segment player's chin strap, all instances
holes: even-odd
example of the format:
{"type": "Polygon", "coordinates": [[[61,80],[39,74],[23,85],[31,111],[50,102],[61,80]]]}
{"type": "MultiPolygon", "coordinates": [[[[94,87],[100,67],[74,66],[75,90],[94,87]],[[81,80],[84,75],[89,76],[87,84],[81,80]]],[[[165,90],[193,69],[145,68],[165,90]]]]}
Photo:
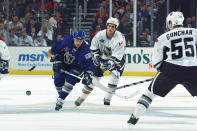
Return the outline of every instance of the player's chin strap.
{"type": "MultiPolygon", "coordinates": [[[[110,89],[102,84],[94,77],[92,77],[92,81],[93,85],[99,88],[104,91],[112,93],[110,89]]],[[[132,93],[127,96],[123,96],[119,94],[113,93],[115,95],[121,98],[126,99],[130,98],[139,94],[140,93],[139,90],[137,91],[132,93]]],[[[61,72],[66,73],[64,74],[70,75],[81,80],[82,78],[83,80],[83,78],[69,72],[62,69],[61,68],[61,72]]]]}

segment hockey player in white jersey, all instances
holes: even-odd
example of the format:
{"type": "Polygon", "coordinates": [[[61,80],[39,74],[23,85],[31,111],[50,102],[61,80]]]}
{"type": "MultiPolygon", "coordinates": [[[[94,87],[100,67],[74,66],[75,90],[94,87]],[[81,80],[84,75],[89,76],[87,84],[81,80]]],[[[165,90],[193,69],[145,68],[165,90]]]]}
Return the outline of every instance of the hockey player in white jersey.
{"type": "MultiPolygon", "coordinates": [[[[125,39],[121,32],[117,31],[117,27],[118,29],[119,23],[118,19],[110,17],[107,21],[106,24],[107,28],[97,33],[93,40],[92,40],[90,49],[91,49],[93,55],[93,59],[95,67],[95,69],[94,76],[99,80],[103,75],[104,71],[110,71],[110,79],[108,83],[108,86],[111,91],[111,93],[106,93],[105,97],[104,98],[104,105],[110,105],[110,101],[112,97],[113,89],[115,89],[117,86],[119,79],[122,74],[125,64],[124,54],[125,48],[125,43],[126,45],[125,39]]],[[[75,101],[75,105],[78,106],[83,102],[92,91],[94,87],[84,87],[81,96],[75,101]]]]}
{"type": "Polygon", "coordinates": [[[8,70],[9,64],[10,56],[7,45],[5,44],[4,40],[0,35],[0,79],[1,79],[6,76],[9,72],[9,68],[8,70]]]}
{"type": "Polygon", "coordinates": [[[166,23],[170,31],[167,32],[161,35],[155,43],[153,53],[153,57],[152,61],[155,67],[158,71],[147,90],[144,92],[138,101],[135,109],[130,118],[127,122],[128,124],[135,125],[139,119],[142,114],[148,109],[151,103],[156,96],[164,97],[178,84],[182,84],[188,91],[192,96],[197,96],[197,82],[196,78],[197,72],[197,33],[196,29],[192,28],[184,28],[183,25],[184,17],[182,12],[175,11],[177,12],[172,12],[168,15],[166,19],[166,23]]]}

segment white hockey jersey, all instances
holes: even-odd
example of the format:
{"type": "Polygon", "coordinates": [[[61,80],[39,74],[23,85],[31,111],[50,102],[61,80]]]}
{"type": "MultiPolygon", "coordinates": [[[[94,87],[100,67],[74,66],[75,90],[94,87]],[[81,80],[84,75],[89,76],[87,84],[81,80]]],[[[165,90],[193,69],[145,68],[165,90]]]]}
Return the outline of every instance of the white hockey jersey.
{"type": "Polygon", "coordinates": [[[121,32],[117,31],[116,30],[114,36],[110,39],[108,39],[106,33],[106,29],[103,30],[97,33],[93,39],[92,40],[90,49],[93,50],[99,50],[100,52],[100,57],[105,60],[107,60],[111,57],[114,57],[118,59],[118,60],[122,60],[122,59],[124,55],[125,47],[126,43],[125,38],[122,34],[121,32]],[[110,49],[111,53],[110,55],[106,55],[104,52],[106,48],[110,49]]]}
{"type": "Polygon", "coordinates": [[[182,66],[197,66],[197,30],[193,28],[176,28],[174,29],[169,31],[163,34],[159,37],[158,36],[158,41],[156,41],[154,46],[153,55],[152,61],[156,68],[160,66],[161,62],[164,61],[174,64],[182,66]]]}
{"type": "Polygon", "coordinates": [[[0,59],[5,60],[9,60],[10,58],[10,56],[7,45],[5,43],[5,41],[4,43],[1,39],[0,42],[0,59]]]}

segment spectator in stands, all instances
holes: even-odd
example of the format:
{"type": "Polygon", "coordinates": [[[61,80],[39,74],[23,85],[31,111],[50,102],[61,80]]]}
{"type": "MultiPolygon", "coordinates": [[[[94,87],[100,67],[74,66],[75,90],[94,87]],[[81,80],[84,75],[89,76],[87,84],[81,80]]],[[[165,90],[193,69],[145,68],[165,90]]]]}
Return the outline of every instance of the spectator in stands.
{"type": "Polygon", "coordinates": [[[106,20],[108,17],[108,13],[104,8],[103,6],[100,6],[99,11],[95,13],[97,14],[94,15],[94,20],[95,20],[100,17],[104,20],[106,20]]]}
{"type": "Polygon", "coordinates": [[[106,0],[103,0],[100,5],[101,6],[103,7],[105,11],[109,12],[109,5],[106,4],[108,4],[106,0]]]}
{"type": "Polygon", "coordinates": [[[21,31],[23,27],[23,25],[19,20],[18,16],[13,16],[13,18],[12,22],[9,23],[9,30],[14,30],[17,36],[21,36],[21,31]]]}
{"type": "Polygon", "coordinates": [[[5,40],[6,41],[8,33],[5,28],[5,25],[3,20],[0,20],[0,36],[4,38],[5,40]]]}
{"type": "Polygon", "coordinates": [[[54,35],[55,33],[56,35],[57,29],[57,22],[54,16],[55,15],[50,15],[49,22],[49,26],[51,27],[53,34],[53,38],[54,36],[53,40],[55,38],[54,35]]]}
{"type": "Polygon", "coordinates": [[[45,39],[47,43],[47,46],[51,46],[53,43],[53,35],[52,31],[47,27],[49,27],[48,24],[49,24],[48,20],[45,20],[43,27],[43,32],[40,30],[39,33],[43,33],[43,35],[44,37],[42,38],[46,38],[45,39]]]}
{"type": "Polygon", "coordinates": [[[90,34],[90,42],[89,42],[90,44],[93,38],[98,32],[102,30],[101,25],[98,24],[96,27],[95,31],[90,34]]]}
{"type": "Polygon", "coordinates": [[[188,17],[186,20],[185,28],[186,27],[190,27],[191,28],[192,27],[191,22],[191,17],[188,17]]]}
{"type": "Polygon", "coordinates": [[[125,35],[126,43],[127,43],[126,46],[128,47],[132,47],[133,45],[133,27],[130,27],[129,31],[130,32],[125,35]]]}
{"type": "Polygon", "coordinates": [[[25,17],[25,12],[24,14],[25,10],[25,6],[22,1],[23,0],[17,0],[16,3],[13,3],[13,7],[12,7],[14,11],[14,15],[18,16],[19,18],[23,17],[21,18],[25,17]]]}
{"type": "Polygon", "coordinates": [[[62,26],[63,22],[61,16],[61,14],[58,10],[57,12],[56,10],[55,15],[54,17],[57,22],[57,32],[54,34],[61,34],[62,32],[62,26]]]}
{"type": "Polygon", "coordinates": [[[24,26],[26,26],[26,30],[29,35],[31,32],[31,28],[33,28],[33,26],[36,30],[36,32],[37,34],[41,27],[41,23],[40,25],[36,20],[37,19],[33,17],[31,18],[29,23],[26,23],[28,24],[24,26]]]}
{"type": "Polygon", "coordinates": [[[126,8],[127,2],[124,0],[115,0],[117,1],[119,6],[124,8],[125,6],[126,8]]]}
{"type": "Polygon", "coordinates": [[[42,34],[40,33],[38,33],[37,37],[34,41],[34,45],[37,46],[46,47],[47,45],[46,40],[43,38],[42,40],[42,34]]]}
{"type": "Polygon", "coordinates": [[[30,12],[26,12],[25,17],[24,18],[20,18],[20,20],[22,23],[22,24],[26,26],[29,22],[30,24],[30,21],[32,17],[32,13],[30,12]]]}
{"type": "Polygon", "coordinates": [[[127,18],[128,24],[132,24],[133,22],[133,11],[131,9],[129,4],[127,4],[125,10],[124,14],[122,15],[125,16],[127,18]]]}
{"type": "Polygon", "coordinates": [[[14,30],[10,30],[9,33],[8,40],[7,44],[9,45],[7,46],[19,46],[19,39],[15,34],[14,30]]]}
{"type": "Polygon", "coordinates": [[[38,5],[37,0],[31,0],[31,2],[29,4],[33,12],[37,13],[38,11],[38,5]]]}
{"type": "Polygon", "coordinates": [[[37,35],[35,27],[31,27],[31,33],[29,35],[27,32],[28,35],[32,37],[33,43],[34,41],[37,37],[37,35]]]}
{"type": "Polygon", "coordinates": [[[129,31],[130,26],[131,28],[131,24],[128,23],[128,18],[127,20],[126,16],[123,16],[120,22],[120,28],[119,28],[121,33],[125,34],[124,35],[128,33],[129,31]]]}
{"type": "Polygon", "coordinates": [[[100,17],[98,18],[97,19],[97,20],[93,22],[93,23],[90,29],[90,33],[91,33],[95,32],[97,24],[98,25],[100,25],[101,29],[104,29],[106,26],[102,23],[104,23],[103,19],[100,17]]]}
{"type": "Polygon", "coordinates": [[[113,16],[113,17],[118,19],[120,22],[121,18],[120,15],[117,11],[113,16]]]}
{"type": "Polygon", "coordinates": [[[196,28],[197,27],[196,24],[196,17],[194,16],[192,16],[191,20],[191,24],[192,28],[196,28]]]}
{"type": "MultiPolygon", "coordinates": [[[[112,12],[113,15],[117,13],[118,11],[118,7],[119,6],[115,5],[115,3],[113,3],[112,12]]],[[[120,14],[119,13],[119,15],[120,15],[120,14]]]]}
{"type": "Polygon", "coordinates": [[[33,41],[31,37],[32,36],[27,35],[27,33],[25,29],[24,28],[21,32],[21,37],[19,37],[19,45],[22,46],[34,46],[33,41]]]}
{"type": "Polygon", "coordinates": [[[143,47],[150,47],[150,40],[147,36],[146,30],[145,32],[144,30],[140,36],[139,40],[140,42],[140,46],[143,47]]]}
{"type": "Polygon", "coordinates": [[[108,13],[109,11],[109,0],[105,0],[105,2],[106,8],[105,8],[108,13]]]}
{"type": "Polygon", "coordinates": [[[150,39],[150,29],[149,28],[145,28],[145,31],[147,35],[147,38],[150,39]]]}
{"type": "Polygon", "coordinates": [[[62,38],[62,34],[58,34],[56,38],[56,41],[60,40],[62,38]]]}
{"type": "Polygon", "coordinates": [[[143,22],[143,28],[150,28],[150,16],[149,12],[147,8],[148,7],[144,5],[143,7],[142,5],[141,11],[141,15],[143,22]]]}

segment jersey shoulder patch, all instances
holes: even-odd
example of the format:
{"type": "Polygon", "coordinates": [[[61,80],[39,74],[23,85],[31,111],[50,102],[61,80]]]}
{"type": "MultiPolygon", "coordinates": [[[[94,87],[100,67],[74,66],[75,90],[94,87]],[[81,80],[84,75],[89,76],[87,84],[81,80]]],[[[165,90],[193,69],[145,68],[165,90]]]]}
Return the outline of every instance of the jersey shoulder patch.
{"type": "Polygon", "coordinates": [[[85,59],[88,59],[92,57],[91,53],[88,53],[85,55],[85,59]]]}

